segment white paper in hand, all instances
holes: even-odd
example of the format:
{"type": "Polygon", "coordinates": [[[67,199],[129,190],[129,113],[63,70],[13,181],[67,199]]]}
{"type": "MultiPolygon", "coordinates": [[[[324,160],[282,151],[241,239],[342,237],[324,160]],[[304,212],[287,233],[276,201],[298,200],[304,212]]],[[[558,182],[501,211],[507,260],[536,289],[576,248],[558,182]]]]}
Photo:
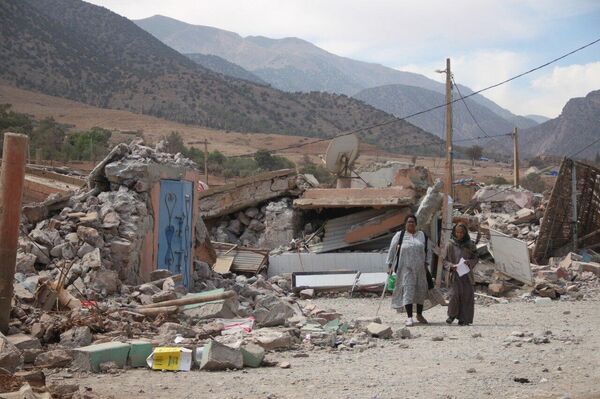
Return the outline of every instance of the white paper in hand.
{"type": "Polygon", "coordinates": [[[459,276],[462,276],[468,273],[469,273],[470,269],[465,262],[465,259],[463,258],[462,257],[457,265],[457,269],[456,269],[459,276]]]}

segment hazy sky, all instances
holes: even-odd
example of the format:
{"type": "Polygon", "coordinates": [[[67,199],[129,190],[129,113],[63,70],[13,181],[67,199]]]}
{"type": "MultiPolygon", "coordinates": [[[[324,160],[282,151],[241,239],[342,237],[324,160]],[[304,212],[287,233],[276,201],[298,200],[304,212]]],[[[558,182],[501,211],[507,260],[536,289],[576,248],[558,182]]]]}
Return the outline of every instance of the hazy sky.
{"type": "MultiPolygon", "coordinates": [[[[375,0],[366,1],[358,0],[144,0],[91,0],[95,3],[133,20],[160,14],[193,24],[208,25],[246,35],[259,35],[275,38],[294,36],[307,40],[332,53],[360,60],[379,63],[397,69],[421,73],[434,79],[443,80],[442,76],[432,71],[445,67],[445,58],[451,57],[455,80],[475,90],[502,80],[538,65],[600,37],[600,0],[452,0],[409,1],[375,0]]],[[[519,80],[489,91],[484,94],[504,107],[518,114],[540,114],[556,118],[567,100],[600,89],[600,43],[579,53],[519,80]]]]}

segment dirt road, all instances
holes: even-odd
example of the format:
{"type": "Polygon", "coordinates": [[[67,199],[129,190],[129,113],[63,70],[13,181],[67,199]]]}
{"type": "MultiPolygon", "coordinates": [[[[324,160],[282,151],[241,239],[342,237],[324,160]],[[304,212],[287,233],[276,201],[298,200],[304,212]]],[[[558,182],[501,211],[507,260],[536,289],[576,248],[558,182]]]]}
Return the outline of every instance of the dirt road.
{"type": "MultiPolygon", "coordinates": [[[[122,398],[315,398],[533,398],[600,398],[600,297],[593,300],[574,302],[555,302],[545,305],[521,302],[476,307],[475,325],[467,327],[446,326],[444,308],[437,307],[425,313],[431,325],[411,327],[412,339],[372,340],[372,347],[363,351],[356,350],[316,349],[269,354],[269,359],[289,361],[291,369],[282,369],[277,367],[225,372],[198,372],[178,373],[137,370],[124,371],[117,375],[95,375],[60,372],[48,379],[90,387],[97,393],[122,398]],[[528,379],[525,383],[516,382],[515,378],[528,379]],[[524,337],[510,335],[517,332],[524,333],[524,337]],[[443,337],[443,341],[433,341],[432,337],[443,337]],[[308,357],[295,357],[300,353],[308,357]]],[[[314,300],[320,308],[333,308],[344,314],[345,319],[372,316],[377,307],[377,299],[322,298],[314,300]]],[[[392,312],[387,298],[379,316],[396,330],[402,327],[403,317],[392,312]]]]}

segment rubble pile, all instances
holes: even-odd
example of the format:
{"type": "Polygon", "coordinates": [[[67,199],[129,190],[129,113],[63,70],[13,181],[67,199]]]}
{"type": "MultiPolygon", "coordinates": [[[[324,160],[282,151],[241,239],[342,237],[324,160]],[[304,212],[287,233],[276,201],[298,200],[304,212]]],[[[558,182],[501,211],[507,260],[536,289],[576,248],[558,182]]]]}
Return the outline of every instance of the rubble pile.
{"type": "Polygon", "coordinates": [[[525,189],[508,186],[491,186],[481,188],[473,197],[472,214],[476,221],[474,228],[483,233],[479,237],[478,246],[482,260],[475,270],[476,283],[487,287],[487,291],[494,296],[508,295],[513,289],[523,289],[527,291],[523,296],[524,300],[536,297],[569,300],[580,300],[586,298],[587,294],[598,291],[600,287],[600,257],[593,250],[583,250],[589,262],[584,262],[584,256],[571,252],[567,256],[550,258],[547,265],[530,265],[534,281],[531,286],[527,286],[503,274],[496,270],[487,250],[490,235],[494,230],[526,242],[530,253],[533,249],[539,236],[541,223],[547,203],[540,194],[535,194],[525,189]]]}
{"type": "Polygon", "coordinates": [[[274,248],[293,239],[294,226],[294,219],[295,215],[292,208],[292,197],[283,197],[260,206],[254,206],[221,218],[215,222],[215,226],[211,230],[211,236],[218,242],[230,243],[248,247],[274,248]]]}

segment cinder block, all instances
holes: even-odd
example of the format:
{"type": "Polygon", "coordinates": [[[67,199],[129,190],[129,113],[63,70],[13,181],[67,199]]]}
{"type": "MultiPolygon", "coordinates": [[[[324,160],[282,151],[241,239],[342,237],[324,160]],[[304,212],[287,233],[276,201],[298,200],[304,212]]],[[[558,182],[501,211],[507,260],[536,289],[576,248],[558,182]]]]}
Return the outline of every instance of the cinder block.
{"type": "Polygon", "coordinates": [[[153,347],[151,343],[146,341],[140,340],[133,340],[128,342],[130,346],[127,363],[131,367],[147,367],[146,359],[152,354],[153,347]]]}
{"type": "Polygon", "coordinates": [[[99,372],[101,363],[112,361],[120,368],[123,368],[127,361],[131,345],[127,343],[115,342],[109,342],[100,344],[92,345],[75,349],[73,353],[74,357],[73,366],[85,371],[99,372]]]}
{"type": "Polygon", "coordinates": [[[265,356],[265,350],[261,346],[251,343],[240,348],[242,353],[243,359],[243,365],[247,367],[260,367],[261,364],[265,356]]]}

